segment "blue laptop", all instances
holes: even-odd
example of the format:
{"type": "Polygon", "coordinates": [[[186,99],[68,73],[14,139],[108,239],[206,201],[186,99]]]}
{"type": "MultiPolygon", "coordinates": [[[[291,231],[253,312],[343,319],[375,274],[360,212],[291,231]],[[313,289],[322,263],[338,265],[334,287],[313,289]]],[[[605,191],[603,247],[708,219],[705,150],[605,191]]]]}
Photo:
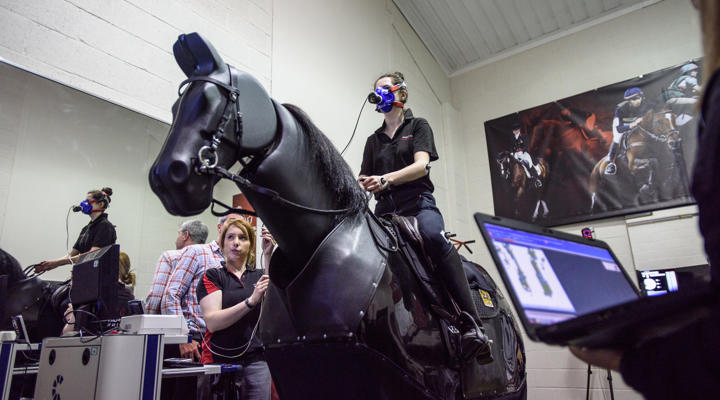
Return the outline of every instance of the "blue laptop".
{"type": "Polygon", "coordinates": [[[715,299],[709,284],[691,291],[681,291],[654,297],[642,297],[617,258],[605,242],[593,240],[514,220],[478,213],[473,216],[481,232],[525,330],[532,340],[555,345],[571,345],[591,347],[626,347],[645,339],[666,334],[696,320],[709,312],[709,306],[715,299]]]}

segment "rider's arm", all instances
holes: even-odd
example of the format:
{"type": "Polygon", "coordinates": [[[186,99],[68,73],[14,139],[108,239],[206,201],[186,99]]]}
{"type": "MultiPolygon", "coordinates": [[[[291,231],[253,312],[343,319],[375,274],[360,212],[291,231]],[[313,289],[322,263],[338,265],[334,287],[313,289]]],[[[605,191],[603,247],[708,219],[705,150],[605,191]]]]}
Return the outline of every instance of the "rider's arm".
{"type": "Polygon", "coordinates": [[[414,162],[411,164],[399,170],[387,173],[381,176],[377,175],[367,176],[360,175],[360,184],[367,190],[376,193],[385,189],[389,186],[412,181],[427,175],[430,158],[429,154],[424,151],[414,152],[414,162]]]}
{"type": "Polygon", "coordinates": [[[80,253],[77,249],[73,248],[68,255],[59,258],[54,260],[42,261],[36,269],[35,268],[36,272],[46,271],[51,270],[58,267],[63,265],[70,264],[72,259],[73,264],[83,255],[94,251],[100,249],[100,247],[92,247],[90,250],[84,253],[80,253]]]}
{"type": "Polygon", "coordinates": [[[422,151],[414,152],[414,162],[411,164],[399,170],[388,173],[383,176],[391,186],[415,180],[428,174],[428,170],[426,167],[430,161],[429,153],[422,151]]]}
{"type": "Polygon", "coordinates": [[[620,120],[618,116],[616,116],[613,120],[613,126],[618,133],[624,133],[633,128],[630,124],[625,124],[620,122],[620,120]]]}

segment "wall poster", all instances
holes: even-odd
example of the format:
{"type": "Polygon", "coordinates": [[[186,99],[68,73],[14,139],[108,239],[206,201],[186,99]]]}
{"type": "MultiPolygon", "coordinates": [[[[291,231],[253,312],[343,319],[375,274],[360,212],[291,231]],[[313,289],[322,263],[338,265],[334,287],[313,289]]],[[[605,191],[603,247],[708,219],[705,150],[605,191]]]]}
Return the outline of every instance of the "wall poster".
{"type": "Polygon", "coordinates": [[[689,62],[491,120],[485,122],[495,214],[501,216],[553,226],[690,204],[694,202],[689,193],[689,175],[695,151],[697,118],[696,104],[699,100],[701,76],[700,60],[689,62]]]}

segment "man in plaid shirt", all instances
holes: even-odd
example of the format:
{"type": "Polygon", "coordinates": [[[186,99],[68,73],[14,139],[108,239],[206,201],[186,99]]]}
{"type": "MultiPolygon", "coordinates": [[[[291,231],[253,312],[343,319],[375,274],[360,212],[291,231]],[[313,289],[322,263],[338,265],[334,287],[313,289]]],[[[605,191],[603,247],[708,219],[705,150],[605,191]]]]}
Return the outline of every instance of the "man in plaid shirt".
{"type": "Polygon", "coordinates": [[[162,314],[183,315],[187,321],[190,332],[193,338],[192,343],[180,344],[180,358],[189,358],[200,362],[200,341],[205,331],[205,324],[196,294],[196,287],[207,269],[221,267],[221,263],[224,259],[222,252],[218,243],[225,224],[231,221],[243,218],[240,214],[230,214],[220,218],[217,226],[218,234],[218,239],[208,244],[191,245],[184,249],[169,278],[161,303],[162,314]]]}
{"type": "Polygon", "coordinates": [[[147,314],[161,314],[161,302],[168,280],[173,269],[182,254],[182,250],[189,245],[198,244],[204,244],[208,235],[208,228],[201,220],[191,220],[183,223],[180,228],[176,240],[176,250],[168,250],[163,253],[158,261],[150,292],[145,301],[145,309],[147,314]]]}

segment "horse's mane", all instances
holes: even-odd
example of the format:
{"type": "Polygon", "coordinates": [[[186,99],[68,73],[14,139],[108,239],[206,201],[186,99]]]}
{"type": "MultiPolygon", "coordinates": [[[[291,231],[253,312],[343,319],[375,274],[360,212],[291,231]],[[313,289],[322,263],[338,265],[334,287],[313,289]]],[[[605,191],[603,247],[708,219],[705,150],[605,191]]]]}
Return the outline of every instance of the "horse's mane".
{"type": "Polygon", "coordinates": [[[283,104],[294,117],[309,140],[313,151],[312,158],[321,165],[321,173],[325,184],[332,189],[339,202],[339,207],[350,209],[344,215],[357,213],[366,207],[368,199],[365,192],[356,181],[349,166],[336,149],[332,143],[311,120],[303,110],[293,104],[283,104]]]}

